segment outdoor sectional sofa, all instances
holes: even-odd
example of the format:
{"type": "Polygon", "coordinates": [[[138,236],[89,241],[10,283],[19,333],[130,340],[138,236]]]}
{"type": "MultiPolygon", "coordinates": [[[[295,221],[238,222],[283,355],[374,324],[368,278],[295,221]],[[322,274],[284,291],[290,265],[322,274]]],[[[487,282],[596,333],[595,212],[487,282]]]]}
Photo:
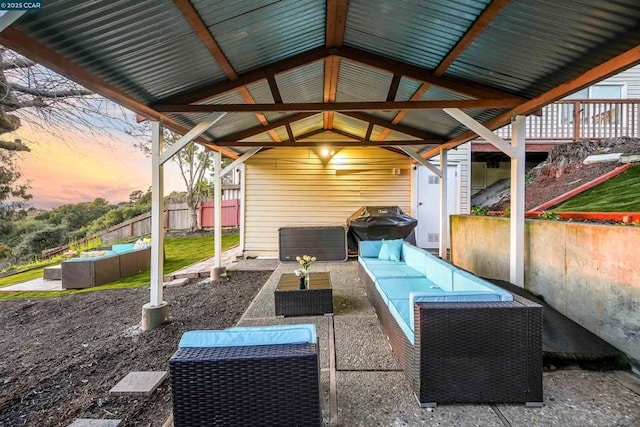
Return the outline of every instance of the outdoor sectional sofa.
{"type": "Polygon", "coordinates": [[[368,298],[374,307],[380,322],[421,406],[433,407],[440,403],[465,403],[520,402],[532,406],[540,406],[543,400],[542,391],[542,307],[537,304],[494,285],[406,242],[392,241],[361,241],[359,249],[359,278],[364,283],[368,298]]]}
{"type": "Polygon", "coordinates": [[[136,247],[134,243],[128,244],[115,244],[106,250],[97,252],[85,254],[90,256],[72,258],[62,262],[61,269],[62,289],[77,289],[97,286],[132,275],[150,268],[151,252],[150,246],[136,247]]]}

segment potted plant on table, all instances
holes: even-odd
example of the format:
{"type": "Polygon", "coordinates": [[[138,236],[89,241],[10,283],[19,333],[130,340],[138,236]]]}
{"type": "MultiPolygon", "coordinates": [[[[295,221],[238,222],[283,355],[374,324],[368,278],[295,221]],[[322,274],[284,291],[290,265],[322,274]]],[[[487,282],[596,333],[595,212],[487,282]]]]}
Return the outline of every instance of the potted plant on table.
{"type": "Polygon", "coordinates": [[[316,257],[307,255],[303,255],[302,257],[298,256],[296,257],[296,261],[300,264],[301,268],[294,271],[294,272],[300,281],[300,289],[308,289],[309,285],[309,269],[312,264],[316,261],[316,257]]]}

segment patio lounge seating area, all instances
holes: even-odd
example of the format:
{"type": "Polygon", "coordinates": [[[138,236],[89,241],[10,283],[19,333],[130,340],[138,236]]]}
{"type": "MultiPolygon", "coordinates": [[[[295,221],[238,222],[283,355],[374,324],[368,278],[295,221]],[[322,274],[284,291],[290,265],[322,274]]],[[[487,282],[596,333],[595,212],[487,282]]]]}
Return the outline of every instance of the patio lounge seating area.
{"type": "MultiPolygon", "coordinates": [[[[412,386],[391,347],[374,309],[365,295],[365,285],[358,278],[358,261],[316,263],[311,270],[315,272],[329,271],[332,279],[334,316],[275,317],[274,293],[281,275],[295,270],[299,264],[286,262],[280,264],[239,321],[237,326],[250,327],[259,326],[312,324],[316,327],[319,345],[320,391],[323,425],[367,426],[374,425],[474,425],[493,426],[516,425],[561,425],[565,426],[594,425],[634,425],[640,418],[640,386],[637,382],[633,391],[634,375],[623,371],[585,371],[580,369],[549,371],[543,372],[544,406],[540,408],[528,408],[521,403],[439,404],[435,409],[421,408],[414,395],[412,386]]],[[[229,266],[229,275],[240,269],[260,269],[260,262],[269,263],[269,269],[274,268],[271,260],[242,260],[229,266]]],[[[292,408],[296,405],[297,394],[293,391],[287,399],[292,408]]],[[[252,402],[246,402],[246,411],[252,411],[252,402]]]]}
{"type": "Polygon", "coordinates": [[[103,250],[83,253],[81,257],[72,258],[62,262],[61,269],[62,289],[79,289],[97,286],[123,278],[127,277],[150,268],[151,258],[151,247],[147,245],[135,246],[134,242],[129,244],[115,244],[103,250]]]}

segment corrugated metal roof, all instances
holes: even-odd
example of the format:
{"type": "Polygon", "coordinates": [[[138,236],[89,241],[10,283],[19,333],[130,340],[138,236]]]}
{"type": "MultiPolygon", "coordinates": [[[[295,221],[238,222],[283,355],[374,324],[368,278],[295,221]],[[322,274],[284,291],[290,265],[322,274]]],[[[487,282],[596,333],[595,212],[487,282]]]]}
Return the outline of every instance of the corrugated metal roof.
{"type": "Polygon", "coordinates": [[[322,61],[318,61],[302,67],[297,68],[287,72],[276,75],[276,82],[284,103],[290,103],[313,102],[319,103],[323,101],[324,73],[324,66],[322,61]]]}
{"type": "MultiPolygon", "coordinates": [[[[565,0],[561,2],[553,1],[512,1],[502,12],[459,58],[447,71],[447,75],[465,78],[532,97],[576,76],[581,70],[570,65],[578,60],[582,70],[591,68],[615,55],[605,47],[623,33],[634,32],[637,36],[640,17],[640,6],[636,0],[624,0],[613,2],[601,2],[578,0],[565,0]]],[[[640,43],[640,37],[636,36],[636,41],[618,47],[619,51],[629,49],[640,43]]]]}
{"type": "MultiPolygon", "coordinates": [[[[229,82],[228,78],[173,2],[168,0],[99,0],[91,1],[49,0],[41,10],[25,13],[13,26],[35,42],[68,59],[129,98],[136,109],[140,103],[150,106],[163,99],[201,91],[229,82]]],[[[640,44],[640,8],[637,0],[566,0],[562,2],[547,0],[512,0],[446,70],[445,75],[530,98],[535,97],[640,44]]],[[[240,78],[250,70],[264,69],[247,88],[257,103],[270,103],[274,100],[266,80],[269,65],[325,45],[327,2],[323,0],[282,0],[230,1],[192,1],[194,7],[240,78]]],[[[469,30],[491,0],[349,0],[343,45],[352,49],[353,58],[364,52],[422,67],[426,76],[431,73],[469,30]]],[[[375,67],[341,57],[336,101],[381,101],[386,99],[394,71],[384,59],[375,67]]],[[[322,102],[324,90],[324,65],[322,60],[275,75],[284,102],[322,102]]],[[[399,124],[429,132],[454,137],[465,130],[456,121],[440,111],[409,111],[399,124]]],[[[205,135],[219,137],[261,124],[254,113],[235,113],[228,115],[205,135]]],[[[363,137],[366,133],[367,123],[335,112],[334,127],[363,137]]],[[[409,100],[421,85],[414,76],[401,79],[395,100],[409,100]]],[[[421,100],[472,99],[466,96],[432,86],[421,100]]],[[[322,113],[292,126],[298,134],[322,126],[322,113]]],[[[212,99],[209,103],[246,103],[236,89],[212,99]]],[[[180,123],[193,125],[208,114],[170,114],[180,123]]],[[[494,117],[506,110],[490,109],[468,111],[482,122],[494,117]]],[[[367,112],[374,117],[393,120],[398,110],[367,112]]],[[[270,112],[264,115],[271,122],[294,113],[270,112]]],[[[284,139],[289,138],[282,126],[275,131],[284,139]]]]}
{"type": "Polygon", "coordinates": [[[29,11],[20,22],[21,29],[92,73],[147,104],[177,91],[183,91],[203,85],[213,79],[218,80],[226,78],[219,66],[193,33],[191,27],[182,19],[175,19],[180,13],[173,3],[159,0],[141,2],[134,0],[101,0],[89,2],[79,2],[71,0],[48,1],[40,11],[29,11]]]}
{"type": "Polygon", "coordinates": [[[351,0],[349,4],[344,45],[353,46],[405,62],[431,69],[435,68],[463,35],[490,1],[488,0],[433,0],[429,1],[411,0],[351,0]]]}
{"type": "Polygon", "coordinates": [[[283,0],[276,2],[251,2],[233,1],[211,3],[205,2],[194,2],[196,9],[237,73],[241,73],[323,45],[325,41],[325,2],[314,0],[283,0]]]}
{"type": "Polygon", "coordinates": [[[336,102],[359,101],[385,101],[393,77],[392,73],[369,67],[342,58],[340,62],[336,98],[336,102]]]}
{"type": "Polygon", "coordinates": [[[323,115],[324,114],[320,113],[309,117],[295,122],[290,125],[295,136],[302,135],[306,133],[320,129],[323,127],[323,115]]]}

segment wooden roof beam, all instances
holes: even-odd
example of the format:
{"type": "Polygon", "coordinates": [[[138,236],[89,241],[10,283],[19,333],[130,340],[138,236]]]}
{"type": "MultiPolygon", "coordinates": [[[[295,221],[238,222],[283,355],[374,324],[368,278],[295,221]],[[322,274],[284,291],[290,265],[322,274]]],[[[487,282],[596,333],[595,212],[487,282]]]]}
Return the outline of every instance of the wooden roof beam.
{"type": "MultiPolygon", "coordinates": [[[[289,147],[321,147],[325,146],[340,147],[382,147],[391,148],[399,146],[433,145],[433,142],[418,140],[373,141],[354,141],[338,140],[316,141],[296,141],[295,144],[289,144],[285,141],[281,143],[272,142],[250,141],[242,141],[221,139],[215,143],[223,147],[247,148],[254,147],[276,148],[289,147]]],[[[323,130],[327,132],[332,132],[333,130],[323,130]]],[[[357,138],[350,135],[349,138],[357,138]]]]}
{"type": "MultiPolygon", "coordinates": [[[[239,78],[233,67],[209,30],[189,0],[173,0],[176,5],[201,41],[222,69],[228,78],[233,81],[239,78]]],[[[246,103],[255,104],[255,100],[246,87],[243,86],[237,89],[246,103]]],[[[268,121],[263,113],[256,113],[256,116],[263,125],[268,125],[268,121]]],[[[276,141],[281,141],[275,132],[270,132],[271,137],[276,141]]],[[[281,98],[276,98],[276,93],[274,93],[274,100],[281,102],[281,98]]],[[[271,87],[271,80],[276,83],[272,74],[269,83],[271,87]]],[[[277,96],[279,93],[276,86],[277,96]]]]}
{"type": "Polygon", "coordinates": [[[476,109],[499,108],[512,108],[522,103],[518,98],[502,99],[441,100],[425,101],[382,101],[372,102],[364,101],[324,103],[292,103],[270,104],[218,104],[156,105],[156,110],[161,112],[184,113],[225,112],[298,112],[308,111],[313,112],[336,111],[354,111],[397,110],[404,109],[408,110],[454,108],[476,109]]]}
{"type": "MultiPolygon", "coordinates": [[[[326,5],[326,19],[325,44],[327,48],[340,47],[343,43],[348,5],[348,0],[327,0],[326,5]]],[[[330,56],[324,59],[324,86],[323,101],[326,103],[335,102],[337,91],[337,86],[340,62],[340,57],[330,56]]],[[[334,113],[331,110],[323,113],[323,122],[325,130],[333,128],[334,113]]]]}
{"type": "Polygon", "coordinates": [[[277,128],[282,127],[297,121],[307,118],[318,113],[304,112],[302,113],[298,113],[270,123],[266,126],[258,126],[240,131],[232,134],[226,135],[220,138],[229,141],[239,141],[277,128]]]}
{"type": "MultiPolygon", "coordinates": [[[[491,2],[479,16],[468,30],[434,70],[433,75],[437,77],[441,77],[452,63],[458,58],[497,16],[507,5],[510,0],[492,0],[491,2]]],[[[409,100],[413,101],[420,100],[431,86],[429,83],[423,83],[409,100]]],[[[409,110],[400,110],[391,122],[393,123],[399,123],[407,114],[409,110]]],[[[379,135],[378,140],[384,140],[391,130],[386,129],[379,135]]]]}
{"type": "MultiPolygon", "coordinates": [[[[436,135],[417,129],[408,126],[397,124],[393,124],[385,120],[365,113],[355,112],[344,112],[343,114],[356,119],[393,130],[419,139],[425,141],[423,144],[437,144],[442,143],[446,140],[442,136],[436,135]]],[[[415,143],[420,146],[420,140],[415,143]]]]}

